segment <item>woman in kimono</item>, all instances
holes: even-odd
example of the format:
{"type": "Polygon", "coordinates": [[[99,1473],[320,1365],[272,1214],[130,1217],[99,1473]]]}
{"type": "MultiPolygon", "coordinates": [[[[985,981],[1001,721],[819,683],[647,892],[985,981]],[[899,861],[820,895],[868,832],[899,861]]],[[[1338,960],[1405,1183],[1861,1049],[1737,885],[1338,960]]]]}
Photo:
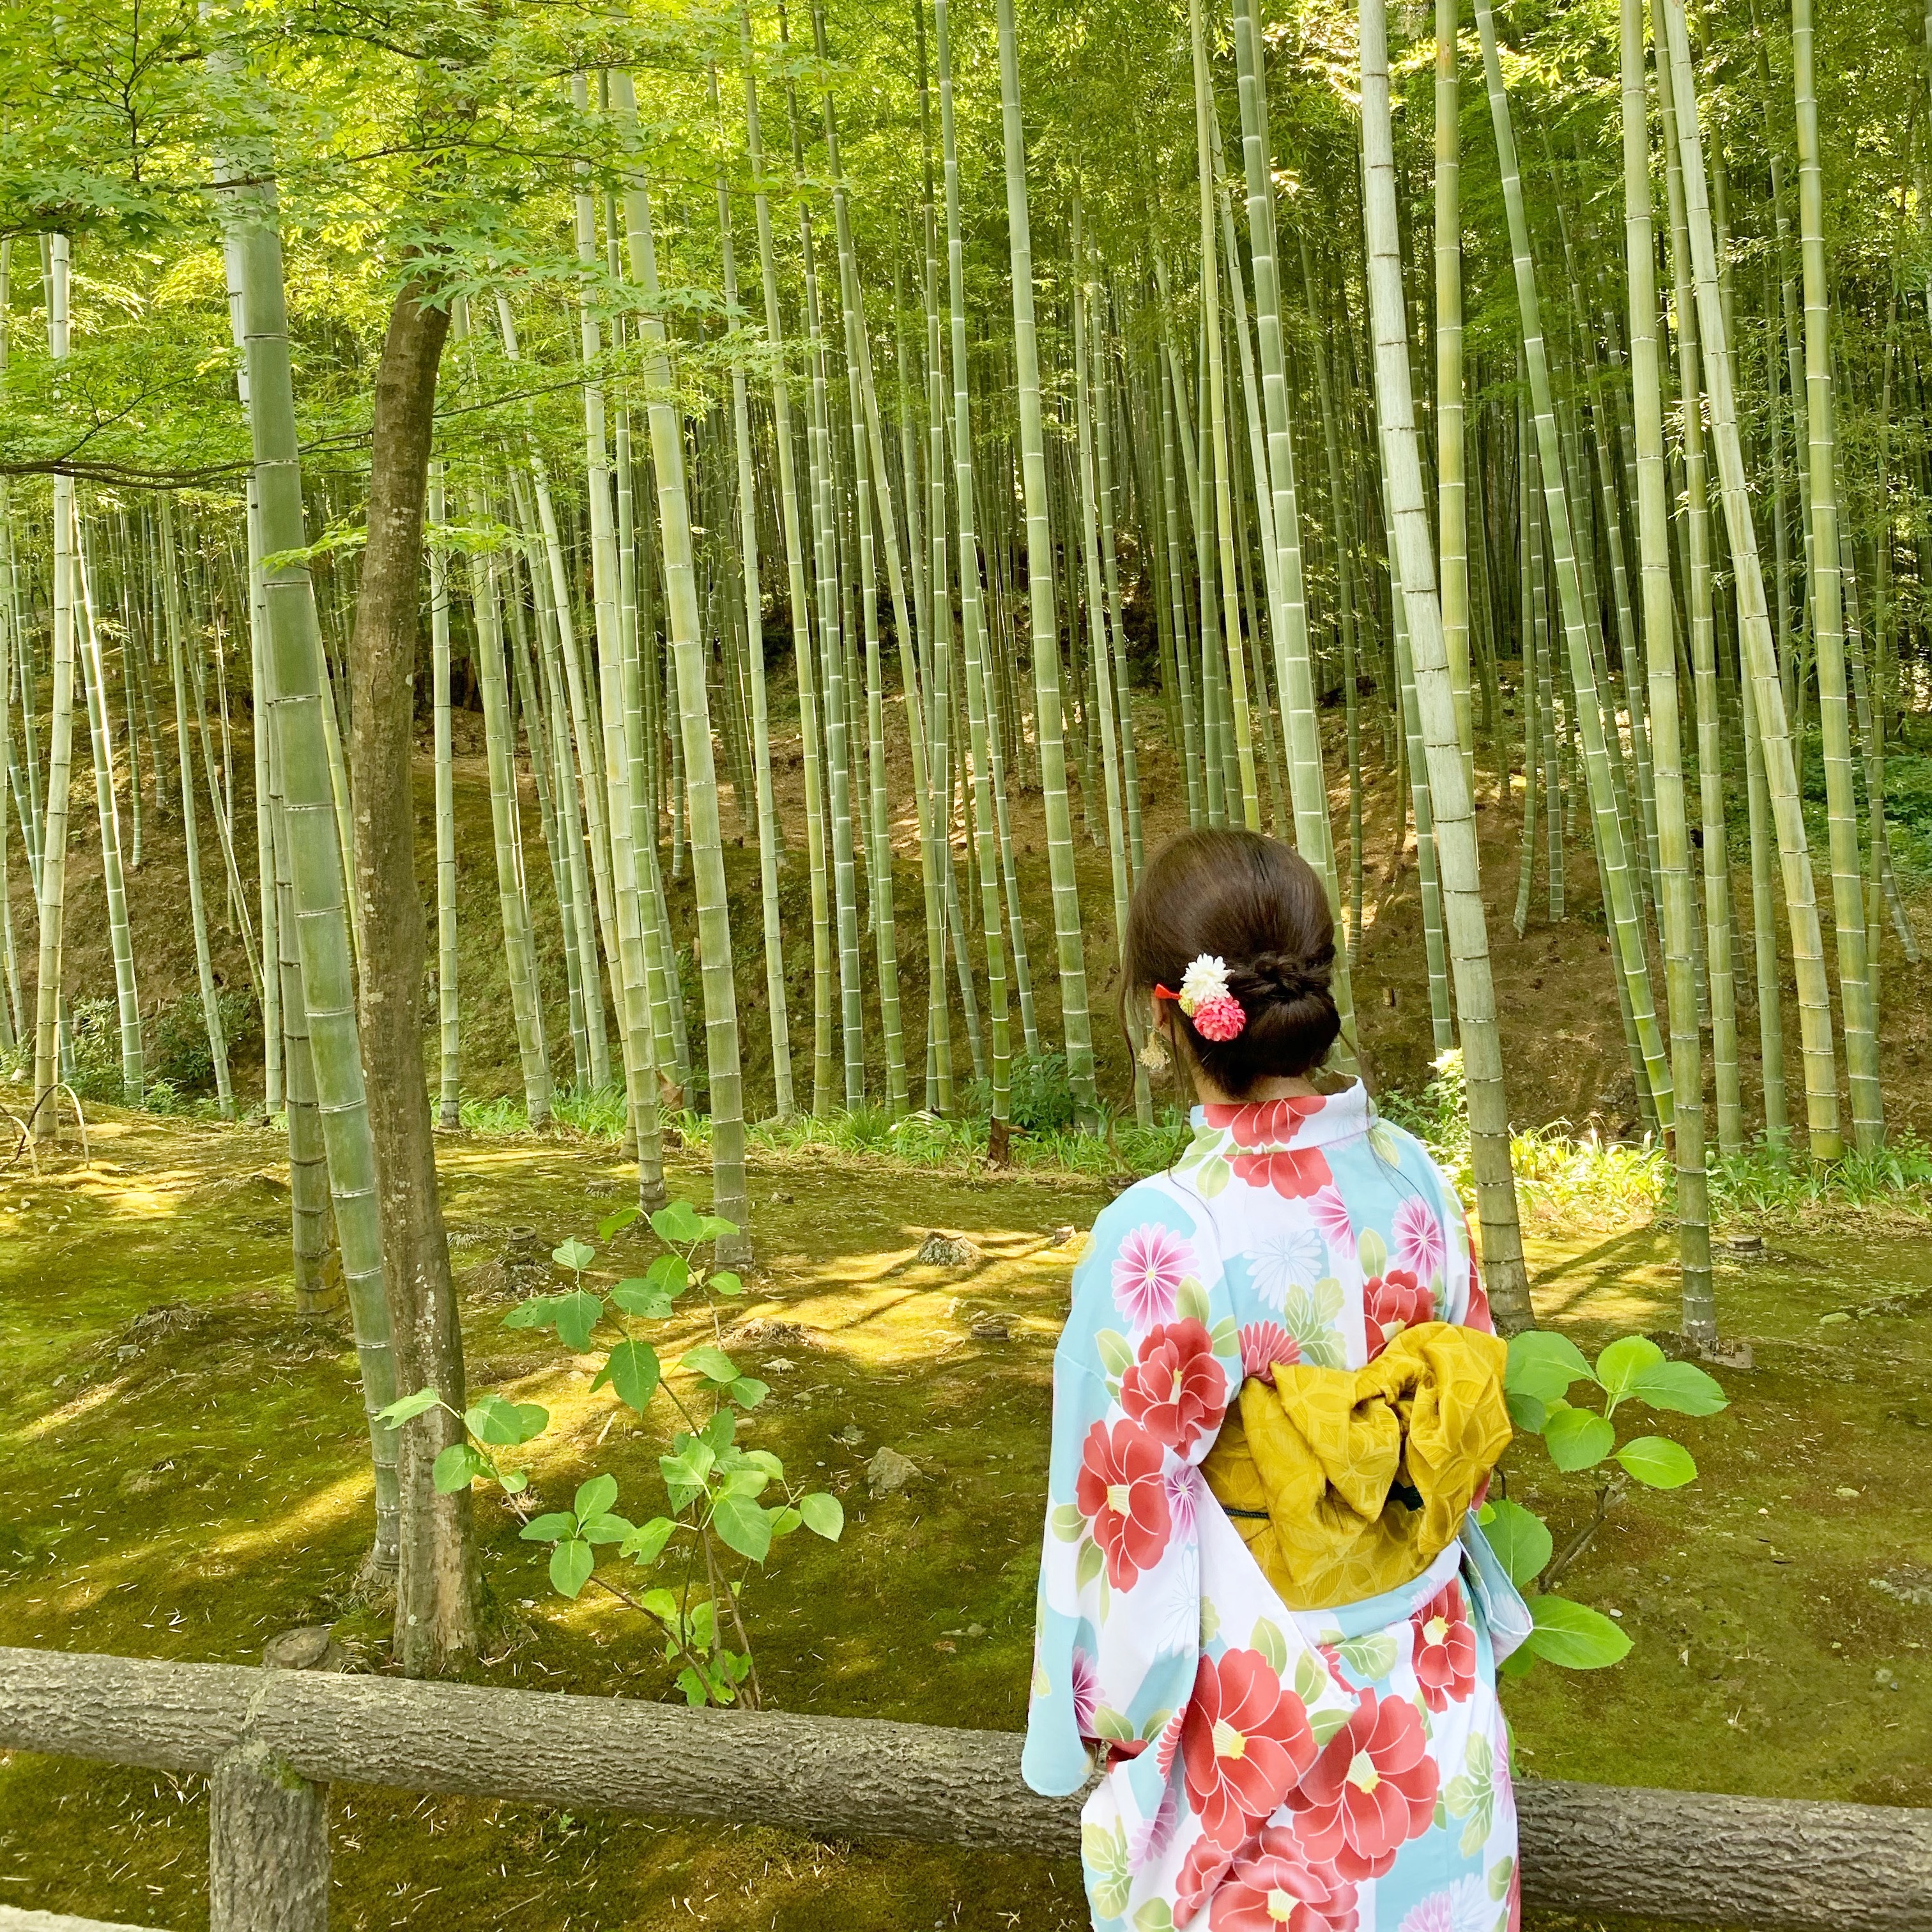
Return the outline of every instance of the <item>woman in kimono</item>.
{"type": "Polygon", "coordinates": [[[1517,1918],[1516,1827],[1495,1667],[1528,1630],[1528,1616],[1471,1514],[1508,1438],[1502,1362],[1457,1197],[1418,1141],[1378,1118],[1359,1081],[1325,1094],[1310,1080],[1337,1036],[1332,920],[1318,878],[1288,847],[1244,830],[1187,832],[1156,855],[1136,892],[1126,936],[1124,998],[1150,999],[1154,1039],[1193,1080],[1193,1142],[1172,1169],[1127,1190],[1097,1220],[1056,1355],[1049,1493],[1024,1777],[1042,1794],[1071,1794],[1100,1774],[1082,1811],[1084,1871],[1095,1928],[1144,1932],[1514,1932],[1517,1918]]]}

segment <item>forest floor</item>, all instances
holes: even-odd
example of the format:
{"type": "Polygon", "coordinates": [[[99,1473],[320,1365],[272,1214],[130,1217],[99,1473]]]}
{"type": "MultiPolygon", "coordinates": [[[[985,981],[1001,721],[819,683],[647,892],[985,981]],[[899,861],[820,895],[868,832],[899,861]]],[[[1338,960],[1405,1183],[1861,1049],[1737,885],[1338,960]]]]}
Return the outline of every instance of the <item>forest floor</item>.
{"type": "MultiPolygon", "coordinates": [[[[346,1330],[296,1319],[288,1302],[285,1142],[267,1130],[113,1113],[94,1124],[93,1162],[0,1175],[0,1634],[8,1643],[243,1664],[288,1628],[328,1622],[356,1659],[373,1668],[382,1620],[350,1591],[370,1529],[367,1442],[346,1330]]],[[[1732,1407],[1679,1427],[1702,1472],[1689,1490],[1633,1497],[1570,1574],[1573,1593],[1620,1616],[1636,1648],[1608,1674],[1538,1672],[1505,1694],[1526,1774],[1900,1804],[1932,1804],[1932,1499],[1918,1480],[1932,1450],[1932,1256],[1922,1226],[1867,1212],[1762,1225],[1763,1255],[1720,1261],[1720,1315],[1755,1366],[1718,1370],[1732,1407]]],[[[773,1389],[757,1432],[794,1471],[844,1493],[844,1541],[794,1538],[745,1592],[767,1696],[783,1709],[1012,1729],[1022,1724],[1048,1439],[1050,1362],[1074,1259],[1106,1189],[1040,1171],[1002,1178],[758,1148],[751,1189],[760,1257],[742,1319],[774,1324],[742,1351],[773,1389]],[[922,1473],[903,1496],[870,1498],[862,1466],[882,1444],[908,1455],[922,1473]],[[956,1268],[916,1263],[933,1228],[970,1237],[982,1258],[956,1268]],[[973,1336],[982,1315],[1004,1318],[1006,1340],[973,1336]]],[[[1083,1927],[1076,1867],[1003,1857],[337,1788],[333,1796],[336,1925],[529,1930],[704,1924],[735,1932],[1083,1927]]],[[[514,1298],[550,1278],[549,1248],[592,1224],[630,1184],[611,1145],[577,1139],[447,1135],[439,1146],[473,1385],[544,1402],[558,1420],[531,1470],[545,1508],[602,1466],[643,1506],[659,1450],[548,1336],[500,1326],[514,1298]]],[[[183,1931],[206,1923],[206,1786],[203,1780],[0,1754],[0,1901],[183,1931]]],[[[485,1578],[501,1623],[478,1681],[657,1699],[670,1673],[621,1605],[556,1598],[507,1510],[479,1502],[485,1578]]],[[[1670,1231],[1644,1221],[1532,1234],[1538,1312],[1591,1350],[1616,1333],[1676,1327],[1670,1231]]],[[[1512,1452],[1512,1475],[1564,1535],[1591,1498],[1532,1451],[1512,1452]]],[[[674,1167],[672,1186],[704,1201],[709,1177],[674,1167]]]]}

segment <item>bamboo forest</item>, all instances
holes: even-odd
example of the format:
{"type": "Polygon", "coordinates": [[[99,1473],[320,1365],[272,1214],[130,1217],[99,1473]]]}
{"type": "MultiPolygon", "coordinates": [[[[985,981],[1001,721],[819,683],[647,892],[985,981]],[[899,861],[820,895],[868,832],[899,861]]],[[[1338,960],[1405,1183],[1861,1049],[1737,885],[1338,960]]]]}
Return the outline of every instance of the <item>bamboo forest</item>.
{"type": "MultiPolygon", "coordinates": [[[[1905,0],[0,0],[0,1928],[655,1928],[1397,1932],[1932,1923],[1932,6],[1905,0]],[[1171,1832],[1022,1784],[1018,1736],[1052,1696],[1057,1568],[1082,1594],[1072,1700],[1101,1794],[1158,1766],[1190,1804],[1250,1734],[1104,1677],[1143,1546],[1196,1533],[1193,1433],[1059,1435],[1076,1382],[1122,1407],[1178,1347],[1268,1400],[1417,1331],[1489,1321],[1513,1440],[1464,1530],[1526,1614],[1520,1652],[1480,1640],[1508,1720],[1415,1814],[1470,1874],[1408,1909],[1382,1865],[1311,1863],[1316,1769],[1212,1898],[1148,1889],[1171,1832]],[[1210,1079],[1205,986],[1241,1028],[1248,960],[1144,932],[1168,853],[1290,849],[1333,922],[1279,996],[1331,998],[1340,1034],[1260,1095],[1303,1114],[1352,1092],[1387,1173],[1440,1174],[1450,1222],[1288,1234],[1258,1328],[1116,1220],[1151,1187],[1222,1226],[1244,1188],[1299,1214],[1342,1199],[1210,1079]],[[1826,1806],[1890,1906],[1805,1905],[1802,1805],[1826,1806]],[[1646,1835],[1683,1793],[1723,1793],[1742,1888],[1646,1835]],[[1083,1284],[1168,1326],[1084,1341],[1083,1284]]],[[[1420,1653],[1288,1598],[1315,1754],[1330,1686],[1448,1735],[1420,1653]]],[[[1336,1788],[1397,1787],[1346,1743],[1336,1788]]],[[[1238,1658],[1288,1671],[1267,1621],[1238,1658]]]]}

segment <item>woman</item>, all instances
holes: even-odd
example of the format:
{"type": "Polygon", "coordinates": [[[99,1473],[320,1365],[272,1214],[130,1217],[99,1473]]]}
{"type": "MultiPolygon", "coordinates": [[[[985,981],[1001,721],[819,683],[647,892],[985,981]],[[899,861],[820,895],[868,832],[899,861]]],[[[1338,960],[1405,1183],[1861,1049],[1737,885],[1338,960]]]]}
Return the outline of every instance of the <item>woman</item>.
{"type": "Polygon", "coordinates": [[[1183,834],[1148,866],[1129,915],[1123,997],[1151,1000],[1154,1057],[1166,1049],[1193,1079],[1195,1139],[1174,1168],[1129,1189],[1098,1219],[1056,1357],[1050,1492],[1024,1775],[1042,1794],[1070,1794],[1102,1772],[1083,1810],[1082,1858],[1095,1928],[1255,1932],[1504,1932],[1517,1922],[1516,1826],[1494,1672],[1529,1619],[1469,1514],[1508,1436],[1496,1342],[1456,1196],[1416,1140],[1378,1119],[1359,1082],[1325,1096],[1310,1080],[1340,1031],[1332,994],[1333,922],[1316,874],[1285,845],[1244,831],[1183,834]]]}

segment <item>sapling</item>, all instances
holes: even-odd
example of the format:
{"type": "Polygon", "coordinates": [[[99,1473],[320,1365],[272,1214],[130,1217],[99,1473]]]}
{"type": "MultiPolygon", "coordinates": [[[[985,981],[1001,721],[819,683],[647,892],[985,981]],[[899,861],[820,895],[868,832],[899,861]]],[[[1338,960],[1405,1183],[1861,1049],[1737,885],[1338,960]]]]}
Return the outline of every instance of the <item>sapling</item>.
{"type": "MultiPolygon", "coordinates": [[[[844,1509],[836,1496],[792,1484],[776,1454],[737,1442],[740,1422],[769,1394],[767,1384],[742,1372],[724,1348],[721,1306],[745,1292],[740,1276],[700,1260],[700,1251],[738,1233],[736,1225],[676,1200],[648,1217],[663,1249],[643,1273],[603,1288],[586,1280],[597,1248],[574,1236],[553,1251],[553,1261],[572,1278],[569,1288],[527,1297],[503,1318],[506,1328],[550,1328],[574,1354],[602,1343],[603,1358],[592,1382],[640,1417],[661,1395],[680,1421],[658,1463],[668,1508],[639,1525],[616,1513],[618,1478],[600,1472],[578,1486],[570,1509],[542,1513],[524,1521],[523,1539],[550,1546],[549,1578],[558,1592],[573,1600],[591,1584],[651,1621],[689,1705],[761,1704],[761,1694],[738,1598],[744,1578],[725,1575],[732,1556],[762,1566],[773,1544],[802,1527],[833,1542],[843,1533],[844,1509]],[[667,1379],[658,1353],[637,1324],[674,1318],[681,1298],[702,1296],[713,1340],[686,1351],[677,1364],[697,1378],[683,1393],[667,1379]],[[614,1546],[616,1558],[642,1575],[620,1580],[598,1567],[598,1550],[614,1546]],[[676,1587],[648,1580],[660,1564],[683,1559],[676,1587]]],[[[478,1480],[496,1484],[521,1515],[528,1475],[501,1456],[535,1441],[550,1426],[548,1410],[489,1393],[460,1413],[465,1437],[441,1453],[434,1469],[436,1488],[447,1493],[478,1480]]],[[[386,1408],[381,1418],[392,1428],[436,1406],[457,1414],[434,1388],[424,1388],[386,1408]]],[[[607,1244],[642,1215],[626,1205],[597,1224],[598,1240],[607,1244]]]]}

